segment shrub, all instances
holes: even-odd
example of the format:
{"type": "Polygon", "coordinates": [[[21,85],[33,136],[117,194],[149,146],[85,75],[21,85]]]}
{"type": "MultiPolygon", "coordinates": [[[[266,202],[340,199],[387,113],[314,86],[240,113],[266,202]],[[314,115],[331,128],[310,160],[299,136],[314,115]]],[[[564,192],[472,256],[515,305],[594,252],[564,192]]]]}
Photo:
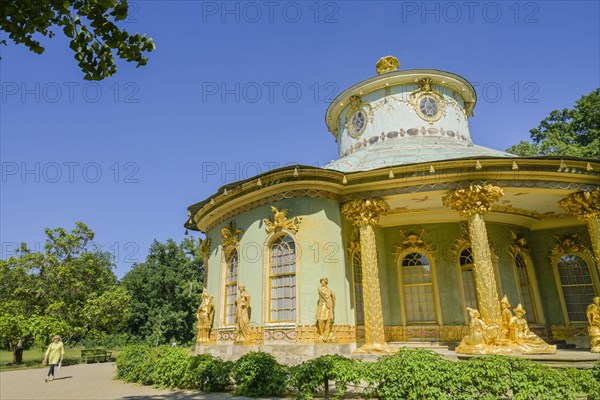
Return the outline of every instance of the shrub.
{"type": "Polygon", "coordinates": [[[533,362],[520,358],[509,358],[511,366],[511,386],[515,400],[522,400],[526,399],[553,400],[557,399],[566,400],[575,399],[577,395],[577,389],[568,378],[567,379],[563,370],[558,368],[554,368],[533,362]]]}
{"type": "Polygon", "coordinates": [[[348,383],[358,384],[361,380],[358,362],[338,355],[327,355],[303,363],[291,368],[290,381],[291,386],[297,390],[296,399],[312,399],[320,391],[325,391],[325,397],[328,397],[330,381],[335,381],[336,396],[345,396],[348,383]]]}
{"type": "Polygon", "coordinates": [[[150,354],[151,350],[148,346],[142,345],[138,345],[134,346],[129,346],[124,348],[117,360],[116,364],[117,368],[117,378],[129,382],[141,382],[141,367],[150,354]]]}
{"type": "Polygon", "coordinates": [[[180,384],[180,388],[191,389],[199,389],[206,392],[219,391],[224,391],[231,387],[232,381],[231,375],[233,366],[233,362],[225,362],[218,358],[214,357],[209,354],[202,354],[188,358],[187,368],[184,375],[181,380],[180,384]]]}
{"type": "Polygon", "coordinates": [[[382,357],[377,362],[370,364],[365,364],[363,375],[365,380],[370,384],[367,395],[390,400],[401,399],[435,400],[452,398],[452,393],[459,393],[460,381],[456,373],[455,364],[451,361],[444,359],[441,355],[429,350],[401,348],[396,354],[382,357]]]}
{"type": "Polygon", "coordinates": [[[189,365],[192,358],[185,349],[178,347],[159,346],[160,353],[156,360],[152,373],[152,381],[154,385],[163,388],[178,388],[187,385],[193,385],[194,379],[189,377],[189,365]]]}
{"type": "Polygon", "coordinates": [[[286,368],[278,363],[273,356],[267,353],[258,351],[247,353],[235,362],[233,369],[233,377],[237,386],[235,392],[239,395],[253,397],[276,396],[284,392],[286,388],[287,376],[287,372],[286,368]]]}
{"type": "Polygon", "coordinates": [[[460,362],[455,365],[455,373],[459,380],[459,387],[457,388],[456,397],[466,399],[496,399],[506,396],[511,386],[511,365],[508,358],[503,356],[492,355],[492,356],[477,357],[473,358],[466,362],[460,362]]]}

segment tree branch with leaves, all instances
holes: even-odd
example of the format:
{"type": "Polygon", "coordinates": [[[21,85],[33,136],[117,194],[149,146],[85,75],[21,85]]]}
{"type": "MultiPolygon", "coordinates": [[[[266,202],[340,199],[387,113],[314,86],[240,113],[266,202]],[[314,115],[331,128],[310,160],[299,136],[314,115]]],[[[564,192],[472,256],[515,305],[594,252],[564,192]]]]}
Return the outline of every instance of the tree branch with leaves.
{"type": "MultiPolygon", "coordinates": [[[[0,0],[0,30],[4,31],[15,44],[22,44],[34,53],[41,54],[46,50],[37,38],[41,36],[52,38],[56,35],[54,28],[62,29],[63,34],[70,39],[70,48],[75,52],[74,56],[86,80],[101,80],[116,73],[117,67],[114,55],[129,62],[135,62],[137,67],[147,65],[148,59],[145,54],[156,49],[153,40],[137,33],[133,35],[117,26],[116,22],[124,20],[127,16],[129,8],[126,0],[32,0],[24,1],[0,0]]],[[[3,39],[0,43],[7,45],[7,40],[3,39]]]]}

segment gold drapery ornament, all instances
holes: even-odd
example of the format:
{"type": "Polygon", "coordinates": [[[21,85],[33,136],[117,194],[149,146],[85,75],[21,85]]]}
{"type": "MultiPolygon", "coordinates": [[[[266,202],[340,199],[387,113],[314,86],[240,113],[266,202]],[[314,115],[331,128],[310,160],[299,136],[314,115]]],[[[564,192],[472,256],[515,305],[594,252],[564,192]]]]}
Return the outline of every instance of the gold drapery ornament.
{"type": "Polygon", "coordinates": [[[204,259],[204,260],[205,265],[209,257],[210,251],[211,240],[209,238],[201,239],[200,237],[199,242],[200,240],[199,250],[204,259]]]}
{"type": "Polygon", "coordinates": [[[239,235],[244,232],[240,229],[236,229],[235,225],[231,220],[228,225],[221,229],[221,236],[222,246],[224,250],[230,247],[236,247],[239,243],[239,235]]]}
{"type": "Polygon", "coordinates": [[[210,253],[210,249],[211,241],[208,237],[204,239],[204,240],[200,238],[199,251],[203,258],[204,270],[204,287],[208,286],[207,285],[208,277],[208,267],[209,269],[208,262],[210,253]]]}
{"type": "Polygon", "coordinates": [[[563,209],[570,214],[576,217],[581,221],[585,221],[587,224],[592,246],[596,261],[597,267],[600,273],[600,188],[597,188],[593,191],[576,192],[570,195],[558,202],[559,207],[563,209]]]}
{"type": "Polygon", "coordinates": [[[475,214],[487,214],[491,209],[493,203],[500,199],[504,194],[502,189],[496,186],[490,185],[470,185],[469,187],[456,189],[447,193],[442,199],[443,205],[458,211],[461,216],[465,217],[469,217],[475,214]]]}
{"type": "Polygon", "coordinates": [[[271,210],[273,214],[273,222],[267,218],[263,219],[266,229],[266,233],[271,233],[277,229],[286,229],[294,233],[298,232],[301,221],[301,217],[296,216],[291,219],[287,218],[288,209],[279,210],[275,207],[271,205],[271,210]]]}
{"type": "Polygon", "coordinates": [[[385,341],[378,266],[377,261],[377,252],[375,236],[373,225],[378,221],[380,216],[386,214],[389,210],[389,206],[384,200],[376,198],[369,199],[356,199],[343,205],[341,210],[344,217],[353,221],[354,225],[359,227],[361,255],[361,266],[363,278],[363,290],[365,333],[365,345],[357,349],[355,353],[388,353],[392,351],[385,341]]]}

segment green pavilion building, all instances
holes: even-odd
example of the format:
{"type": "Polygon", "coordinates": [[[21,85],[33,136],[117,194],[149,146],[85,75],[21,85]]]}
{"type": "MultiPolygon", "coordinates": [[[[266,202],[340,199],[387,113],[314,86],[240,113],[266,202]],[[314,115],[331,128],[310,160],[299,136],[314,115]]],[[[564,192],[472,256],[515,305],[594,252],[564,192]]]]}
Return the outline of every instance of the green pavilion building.
{"type": "Polygon", "coordinates": [[[453,73],[432,69],[400,70],[397,59],[385,56],[377,64],[377,75],[352,86],[339,95],[327,109],[325,122],[339,148],[339,158],[322,168],[300,165],[273,170],[255,177],[225,185],[208,198],[190,206],[185,228],[205,233],[201,248],[206,261],[206,304],[211,303],[210,321],[198,338],[198,351],[231,356],[257,348],[266,349],[279,356],[309,357],[327,353],[376,353],[407,342],[425,342],[457,345],[470,331],[468,308],[477,309],[488,326],[501,320],[500,300],[504,295],[513,308],[521,303],[530,330],[548,342],[566,341],[589,349],[586,308],[600,292],[600,164],[598,160],[563,157],[520,157],[474,144],[468,124],[477,100],[474,88],[467,80],[453,73]],[[329,335],[325,337],[316,328],[322,278],[335,295],[329,335]],[[240,329],[238,302],[243,284],[248,324],[240,329]]]}

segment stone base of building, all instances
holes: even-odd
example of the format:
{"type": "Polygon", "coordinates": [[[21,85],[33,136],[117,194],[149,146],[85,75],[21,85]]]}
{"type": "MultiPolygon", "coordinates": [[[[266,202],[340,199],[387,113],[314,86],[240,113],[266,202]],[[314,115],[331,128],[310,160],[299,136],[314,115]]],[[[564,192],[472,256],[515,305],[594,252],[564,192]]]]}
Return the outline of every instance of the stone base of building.
{"type": "Polygon", "coordinates": [[[274,356],[278,362],[289,365],[299,364],[305,361],[326,355],[330,355],[337,354],[349,357],[357,347],[356,343],[344,344],[333,344],[329,343],[309,344],[286,343],[278,344],[265,344],[255,345],[225,343],[227,344],[197,345],[195,351],[195,355],[207,353],[227,361],[235,361],[245,354],[251,352],[261,351],[266,352],[274,356]]]}

